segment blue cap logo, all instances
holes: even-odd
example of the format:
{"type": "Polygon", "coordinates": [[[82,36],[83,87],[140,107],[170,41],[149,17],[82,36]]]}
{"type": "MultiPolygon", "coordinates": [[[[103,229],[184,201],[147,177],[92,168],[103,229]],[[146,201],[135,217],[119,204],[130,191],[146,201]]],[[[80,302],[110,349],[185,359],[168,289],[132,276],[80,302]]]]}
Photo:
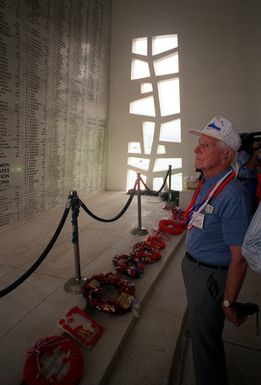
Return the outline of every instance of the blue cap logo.
{"type": "Polygon", "coordinates": [[[213,128],[219,131],[221,130],[221,128],[217,126],[213,121],[212,123],[208,125],[209,128],[213,128]]]}

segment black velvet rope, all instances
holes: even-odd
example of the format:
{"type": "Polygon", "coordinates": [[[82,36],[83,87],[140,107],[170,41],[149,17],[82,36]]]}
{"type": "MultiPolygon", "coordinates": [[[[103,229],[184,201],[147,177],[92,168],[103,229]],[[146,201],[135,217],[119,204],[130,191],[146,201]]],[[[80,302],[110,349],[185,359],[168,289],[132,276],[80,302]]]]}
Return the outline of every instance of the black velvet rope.
{"type": "Polygon", "coordinates": [[[158,191],[154,191],[149,188],[140,176],[140,179],[142,183],[146,189],[147,190],[150,192],[154,192],[155,194],[159,194],[163,189],[166,183],[170,171],[168,170],[164,179],[163,183],[161,187],[158,191]]]}
{"type": "Polygon", "coordinates": [[[126,204],[123,208],[117,215],[112,218],[108,219],[102,218],[97,216],[89,210],[85,204],[79,199],[80,206],[84,209],[83,210],[93,218],[99,221],[104,222],[111,222],[115,221],[121,217],[126,211],[130,205],[132,201],[135,194],[134,192],[135,192],[137,184],[137,182],[136,180],[133,191],[130,195],[126,204]]]}
{"type": "Polygon", "coordinates": [[[121,217],[126,211],[130,205],[134,197],[138,181],[136,180],[133,190],[125,205],[121,211],[117,215],[110,219],[101,218],[97,216],[89,210],[85,204],[78,198],[77,194],[69,197],[71,201],[69,206],[65,208],[63,215],[52,238],[51,239],[45,249],[33,265],[21,276],[15,281],[4,289],[0,290],[0,298],[3,297],[15,289],[20,285],[36,270],[46,257],[55,243],[63,227],[69,213],[71,206],[72,208],[72,221],[73,229],[72,242],[75,243],[76,233],[77,218],[79,213],[79,205],[83,208],[85,212],[95,219],[99,221],[106,222],[111,222],[115,221],[121,217]]]}
{"type": "Polygon", "coordinates": [[[15,289],[27,279],[37,268],[43,261],[48,254],[55,243],[62,229],[67,218],[68,214],[70,210],[70,207],[66,207],[65,209],[62,217],[53,236],[49,242],[45,249],[40,256],[32,266],[21,276],[15,281],[7,287],[0,291],[0,298],[6,295],[15,289]]]}

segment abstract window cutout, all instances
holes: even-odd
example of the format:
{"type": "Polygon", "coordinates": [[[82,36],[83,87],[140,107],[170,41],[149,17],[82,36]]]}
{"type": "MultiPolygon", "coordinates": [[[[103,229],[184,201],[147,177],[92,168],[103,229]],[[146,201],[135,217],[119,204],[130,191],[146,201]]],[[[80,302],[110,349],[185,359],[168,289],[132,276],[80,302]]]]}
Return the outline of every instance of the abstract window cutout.
{"type": "Polygon", "coordinates": [[[182,190],[182,173],[176,173],[178,174],[173,174],[171,177],[171,184],[173,190],[175,186],[175,190],[180,191],[182,190]]]}
{"type": "Polygon", "coordinates": [[[174,78],[174,79],[159,81],[158,84],[158,90],[161,116],[166,116],[170,115],[177,114],[180,112],[180,107],[179,84],[179,78],[174,78]]]}
{"type": "Polygon", "coordinates": [[[149,167],[150,160],[148,159],[143,158],[129,157],[128,160],[128,165],[131,166],[135,167],[135,168],[147,171],[149,167]]]}
{"type": "Polygon", "coordinates": [[[181,141],[181,124],[180,119],[177,119],[167,122],[161,124],[160,131],[160,136],[159,140],[162,141],[178,143],[182,142],[181,141]]]}
{"type": "Polygon", "coordinates": [[[153,96],[149,96],[138,100],[130,103],[130,108],[129,110],[130,114],[142,115],[147,116],[155,117],[155,109],[154,100],[153,96]]]}
{"type": "Polygon", "coordinates": [[[166,149],[165,145],[158,145],[157,148],[157,154],[166,154],[166,149]]]}
{"type": "MultiPolygon", "coordinates": [[[[135,182],[137,178],[137,172],[130,169],[127,173],[127,180],[128,182],[126,188],[127,186],[127,190],[128,190],[134,187],[135,182]]],[[[147,179],[146,175],[145,175],[141,173],[141,177],[143,180],[145,184],[147,179]]],[[[144,190],[145,188],[143,184],[141,182],[140,186],[141,190],[144,190]]]]}
{"type": "Polygon", "coordinates": [[[154,172],[163,171],[167,171],[170,164],[172,168],[173,169],[177,169],[182,167],[182,162],[181,158],[159,158],[155,161],[153,170],[154,172]]]}
{"type": "Polygon", "coordinates": [[[152,187],[154,191],[156,191],[160,190],[161,187],[163,183],[164,179],[163,177],[156,177],[154,178],[153,179],[153,187],[152,187]]]}
{"type": "Polygon", "coordinates": [[[151,151],[153,142],[155,127],[155,122],[143,122],[143,133],[144,149],[144,153],[147,154],[151,154],[151,151]]]}
{"type": "Polygon", "coordinates": [[[145,78],[150,77],[150,72],[148,63],[146,61],[135,59],[132,60],[131,75],[131,80],[145,78]]]}
{"type": "Polygon", "coordinates": [[[153,90],[153,88],[151,83],[141,83],[141,92],[142,94],[150,92],[154,91],[153,90]]]}
{"type": "MultiPolygon", "coordinates": [[[[180,173],[176,173],[178,174],[173,174],[171,177],[171,186],[175,186],[175,190],[181,191],[182,189],[182,174],[180,173]]],[[[154,191],[158,191],[161,187],[163,183],[164,179],[163,177],[156,177],[154,178],[153,179],[153,189],[154,191]]]]}
{"type": "Polygon", "coordinates": [[[178,53],[175,53],[159,59],[153,61],[154,67],[155,75],[158,76],[175,73],[178,73],[179,71],[178,53]]]}
{"type": "Polygon", "coordinates": [[[143,55],[147,56],[147,39],[148,38],[145,37],[141,38],[133,39],[132,46],[132,53],[134,54],[143,55]]]}
{"type": "MultiPolygon", "coordinates": [[[[182,159],[169,157],[166,151],[170,148],[160,142],[181,143],[180,99],[179,76],[178,37],[176,34],[166,35],[154,36],[150,40],[146,37],[137,38],[132,40],[132,55],[142,55],[142,58],[132,57],[131,62],[131,80],[139,81],[140,91],[141,97],[130,102],[129,107],[129,113],[135,115],[142,115],[145,119],[141,122],[143,143],[134,141],[129,143],[128,148],[128,153],[135,155],[128,158],[127,189],[131,188],[131,182],[135,183],[137,170],[141,170],[145,173],[143,180],[147,177],[152,181],[153,187],[151,188],[158,190],[164,179],[170,164],[173,169],[181,169],[182,165],[182,159]],[[151,45],[150,50],[153,57],[148,57],[149,47],[149,41],[151,45]],[[139,79],[148,78],[148,81],[143,81],[139,79]],[[143,96],[147,93],[151,93],[151,96],[143,96]],[[151,121],[147,121],[145,117],[149,117],[151,121]],[[140,155],[136,157],[135,154],[140,155]]],[[[182,173],[172,174],[173,188],[176,190],[182,190],[182,173]]]]}
{"type": "Polygon", "coordinates": [[[129,142],[128,145],[128,153],[137,154],[141,154],[141,147],[140,142],[129,142]]]}
{"type": "Polygon", "coordinates": [[[160,35],[152,38],[152,54],[153,56],[169,50],[174,49],[178,47],[178,36],[176,35],[160,35]]]}

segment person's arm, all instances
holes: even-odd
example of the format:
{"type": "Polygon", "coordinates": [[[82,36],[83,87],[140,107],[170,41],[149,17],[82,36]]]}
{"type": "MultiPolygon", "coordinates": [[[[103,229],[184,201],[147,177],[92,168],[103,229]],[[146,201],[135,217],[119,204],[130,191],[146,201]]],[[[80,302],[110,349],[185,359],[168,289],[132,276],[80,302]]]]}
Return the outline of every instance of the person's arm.
{"type": "MultiPolygon", "coordinates": [[[[247,269],[247,262],[243,257],[241,253],[241,246],[230,246],[231,253],[232,257],[230,265],[228,271],[226,283],[224,293],[224,299],[229,301],[231,303],[235,302],[239,293],[245,277],[247,269]]],[[[245,319],[239,320],[234,309],[232,308],[227,308],[222,306],[226,318],[232,323],[238,327],[245,319]]]]}
{"type": "Polygon", "coordinates": [[[246,167],[250,170],[255,170],[257,166],[257,162],[259,154],[260,154],[260,150],[254,150],[251,159],[246,163],[246,167]]]}
{"type": "Polygon", "coordinates": [[[247,168],[250,170],[255,170],[257,166],[258,158],[260,156],[261,152],[260,149],[261,151],[260,145],[261,147],[261,141],[254,141],[252,147],[253,152],[251,157],[247,163],[246,164],[247,168]]]}

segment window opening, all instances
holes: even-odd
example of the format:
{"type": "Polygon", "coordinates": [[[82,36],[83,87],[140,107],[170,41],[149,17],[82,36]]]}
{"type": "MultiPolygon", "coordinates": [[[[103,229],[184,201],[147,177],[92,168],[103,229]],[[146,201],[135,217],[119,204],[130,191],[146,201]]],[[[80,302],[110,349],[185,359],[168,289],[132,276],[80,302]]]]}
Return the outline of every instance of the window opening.
{"type": "Polygon", "coordinates": [[[146,56],[147,54],[147,38],[145,37],[141,38],[139,38],[133,39],[132,46],[132,53],[146,56]]]}
{"type": "MultiPolygon", "coordinates": [[[[177,146],[181,141],[180,100],[179,70],[178,37],[176,34],[154,36],[149,40],[147,37],[133,38],[132,47],[131,71],[130,78],[139,84],[141,97],[129,103],[129,114],[144,116],[144,120],[141,117],[142,140],[133,141],[128,143],[128,154],[140,154],[140,157],[128,156],[127,188],[132,188],[137,176],[136,171],[144,171],[143,180],[145,181],[148,175],[153,185],[153,189],[158,190],[162,184],[169,166],[176,170],[181,169],[182,165],[182,158],[171,157],[169,153],[172,148],[162,143],[163,142],[176,143],[177,146]],[[153,59],[148,56],[148,51],[152,52],[153,59]],[[154,73],[150,73],[150,68],[154,68],[154,73]],[[148,45],[150,40],[151,43],[150,51],[148,45]],[[149,117],[151,121],[147,121],[145,117],[149,117]],[[141,55],[139,59],[134,55],[141,55]],[[150,92],[150,95],[146,96],[143,95],[150,92]],[[160,78],[164,75],[164,79],[160,78]],[[157,173],[157,176],[152,174],[157,173]],[[144,81],[145,78],[149,80],[144,81]]],[[[182,173],[178,172],[171,175],[172,187],[178,190],[182,190],[182,173]]]]}
{"type": "MultiPolygon", "coordinates": [[[[127,190],[132,189],[134,186],[135,182],[137,178],[137,173],[133,170],[129,169],[127,175],[127,190]]],[[[145,175],[141,173],[141,177],[146,184],[147,177],[145,175]]],[[[145,189],[144,185],[141,183],[140,185],[140,189],[143,190],[145,189]]]]}
{"type": "Polygon", "coordinates": [[[128,165],[131,166],[132,166],[138,169],[144,170],[148,170],[150,161],[149,159],[134,157],[129,157],[128,160],[128,165]]]}
{"type": "Polygon", "coordinates": [[[181,128],[180,119],[177,119],[167,122],[161,124],[160,131],[160,136],[159,140],[161,141],[172,142],[180,143],[181,141],[181,128]]]}
{"type": "Polygon", "coordinates": [[[133,59],[132,62],[131,74],[131,78],[132,80],[137,79],[150,77],[150,72],[149,68],[148,63],[142,60],[137,59],[133,59]]]}
{"type": "Polygon", "coordinates": [[[157,150],[157,154],[166,154],[166,150],[165,145],[158,145],[157,150]]]}
{"type": "Polygon", "coordinates": [[[178,36],[176,35],[160,35],[152,38],[152,55],[156,55],[161,53],[178,47],[178,36]]]}
{"type": "Polygon", "coordinates": [[[179,71],[178,53],[175,53],[156,60],[154,60],[153,65],[154,63],[154,68],[156,76],[166,75],[167,74],[178,73],[179,71]]]}
{"type": "Polygon", "coordinates": [[[174,78],[174,79],[159,81],[158,84],[159,101],[160,105],[161,116],[166,116],[179,113],[180,111],[179,85],[179,78],[174,78]]]}
{"type": "Polygon", "coordinates": [[[152,92],[153,90],[152,84],[150,83],[142,83],[141,86],[141,93],[145,93],[152,92]]]}
{"type": "Polygon", "coordinates": [[[141,154],[141,146],[140,142],[129,142],[128,145],[128,153],[137,154],[141,154]]]}
{"type": "Polygon", "coordinates": [[[144,149],[144,153],[147,154],[151,154],[151,151],[153,142],[155,127],[155,123],[153,122],[143,122],[143,133],[144,149]]]}
{"type": "Polygon", "coordinates": [[[155,117],[155,109],[154,100],[153,96],[149,96],[138,100],[136,100],[130,103],[130,108],[129,112],[132,114],[149,116],[154,117],[155,117]]]}
{"type": "Polygon", "coordinates": [[[171,165],[172,169],[182,168],[182,162],[181,158],[159,158],[155,160],[154,167],[153,171],[155,172],[168,170],[169,165],[171,165]]]}

